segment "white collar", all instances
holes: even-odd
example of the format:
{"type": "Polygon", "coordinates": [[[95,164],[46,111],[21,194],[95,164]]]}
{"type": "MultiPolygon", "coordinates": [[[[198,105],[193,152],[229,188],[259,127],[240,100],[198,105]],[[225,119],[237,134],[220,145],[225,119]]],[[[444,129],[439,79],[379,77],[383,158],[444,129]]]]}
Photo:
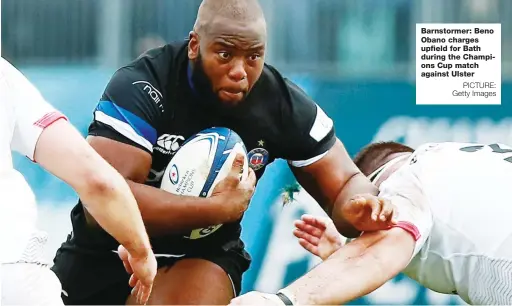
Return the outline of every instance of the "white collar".
{"type": "Polygon", "coordinates": [[[387,162],[367,176],[373,184],[374,183],[378,181],[378,180],[385,172],[387,170],[392,166],[405,159],[411,156],[409,154],[405,154],[400,156],[399,156],[387,162]]]}

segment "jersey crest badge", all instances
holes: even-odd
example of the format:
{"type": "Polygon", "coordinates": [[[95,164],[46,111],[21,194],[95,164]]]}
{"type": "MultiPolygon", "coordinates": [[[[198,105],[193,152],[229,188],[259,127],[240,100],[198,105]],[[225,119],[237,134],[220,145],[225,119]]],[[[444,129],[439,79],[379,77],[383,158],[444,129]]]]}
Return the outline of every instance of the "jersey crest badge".
{"type": "Polygon", "coordinates": [[[269,159],[269,154],[267,150],[263,148],[255,148],[248,153],[248,158],[249,166],[255,171],[256,171],[260,169],[266,165],[269,159]]]}

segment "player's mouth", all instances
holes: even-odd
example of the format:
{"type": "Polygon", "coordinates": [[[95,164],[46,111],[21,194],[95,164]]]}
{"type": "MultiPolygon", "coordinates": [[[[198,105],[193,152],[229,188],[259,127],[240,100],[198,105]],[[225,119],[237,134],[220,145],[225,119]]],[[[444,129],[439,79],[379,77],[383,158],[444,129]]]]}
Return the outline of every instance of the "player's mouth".
{"type": "Polygon", "coordinates": [[[225,89],[221,89],[219,92],[219,97],[222,101],[231,102],[237,102],[242,100],[244,96],[244,92],[243,90],[225,89]]]}

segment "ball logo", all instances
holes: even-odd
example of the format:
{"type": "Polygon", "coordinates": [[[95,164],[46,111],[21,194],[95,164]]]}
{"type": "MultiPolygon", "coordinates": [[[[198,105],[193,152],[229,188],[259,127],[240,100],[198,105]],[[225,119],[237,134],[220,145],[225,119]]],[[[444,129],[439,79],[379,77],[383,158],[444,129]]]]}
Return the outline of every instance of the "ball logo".
{"type": "Polygon", "coordinates": [[[267,163],[269,158],[269,154],[267,150],[262,148],[255,148],[248,153],[248,158],[249,166],[255,171],[260,169],[264,167],[267,163]]]}
{"type": "Polygon", "coordinates": [[[174,185],[176,185],[178,183],[179,179],[179,174],[178,169],[176,165],[172,165],[170,170],[169,175],[170,182],[174,185]]]}

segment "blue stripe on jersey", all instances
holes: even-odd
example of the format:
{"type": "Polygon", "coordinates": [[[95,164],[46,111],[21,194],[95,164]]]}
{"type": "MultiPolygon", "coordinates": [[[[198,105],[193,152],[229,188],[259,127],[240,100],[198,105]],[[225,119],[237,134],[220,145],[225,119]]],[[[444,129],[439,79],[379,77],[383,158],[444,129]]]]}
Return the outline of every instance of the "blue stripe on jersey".
{"type": "Polygon", "coordinates": [[[157,139],[157,130],[144,120],[139,117],[131,112],[117,105],[110,101],[100,101],[97,106],[95,110],[100,111],[109,116],[113,118],[121,121],[127,124],[132,127],[135,132],[154,145],[157,139]]]}

